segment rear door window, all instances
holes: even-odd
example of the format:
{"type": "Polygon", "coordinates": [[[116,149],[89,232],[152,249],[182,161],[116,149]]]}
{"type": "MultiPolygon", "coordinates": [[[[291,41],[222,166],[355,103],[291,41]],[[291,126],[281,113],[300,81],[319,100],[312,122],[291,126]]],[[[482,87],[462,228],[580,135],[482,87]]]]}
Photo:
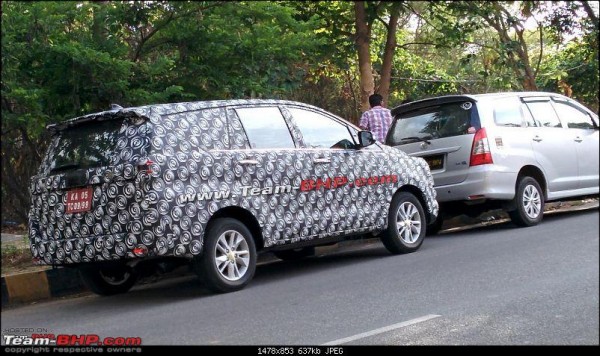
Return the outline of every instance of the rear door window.
{"type": "Polygon", "coordinates": [[[552,107],[549,101],[537,101],[533,102],[527,102],[526,105],[529,109],[535,121],[535,126],[539,127],[562,128],[561,123],[555,111],[552,107]]]}
{"type": "Polygon", "coordinates": [[[250,148],[294,148],[295,145],[286,122],[278,107],[258,107],[256,108],[239,108],[235,109],[244,129],[250,144],[250,148]]]}
{"type": "Polygon", "coordinates": [[[440,138],[456,136],[467,134],[467,130],[471,125],[471,113],[474,105],[470,102],[457,102],[433,106],[397,115],[393,125],[391,129],[391,133],[388,139],[388,144],[395,145],[407,144],[424,139],[440,138]]]}

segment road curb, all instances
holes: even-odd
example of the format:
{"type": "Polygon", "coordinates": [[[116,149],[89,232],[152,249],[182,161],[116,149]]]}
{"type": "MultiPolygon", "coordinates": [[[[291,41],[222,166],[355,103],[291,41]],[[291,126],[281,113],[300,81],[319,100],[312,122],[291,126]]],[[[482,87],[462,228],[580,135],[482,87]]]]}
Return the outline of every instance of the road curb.
{"type": "Polygon", "coordinates": [[[82,292],[86,290],[82,283],[76,270],[69,268],[56,268],[46,270],[8,275],[1,278],[2,307],[40,301],[57,297],[61,297],[82,292]]]}

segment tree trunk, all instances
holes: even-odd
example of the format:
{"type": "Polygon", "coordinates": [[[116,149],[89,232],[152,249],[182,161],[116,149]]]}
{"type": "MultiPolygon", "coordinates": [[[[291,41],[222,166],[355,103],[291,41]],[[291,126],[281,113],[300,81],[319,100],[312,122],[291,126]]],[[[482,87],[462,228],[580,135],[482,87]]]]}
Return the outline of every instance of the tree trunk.
{"type": "Polygon", "coordinates": [[[393,59],[396,46],[396,33],[398,24],[399,10],[397,6],[393,6],[389,22],[386,41],[384,52],[381,76],[378,92],[383,98],[384,104],[387,105],[388,101],[391,78],[393,59]]]}
{"type": "Polygon", "coordinates": [[[593,10],[588,1],[581,1],[582,4],[584,9],[591,20],[592,23],[595,29],[598,30],[599,26],[598,25],[598,17],[594,14],[593,10]]]}
{"type": "Polygon", "coordinates": [[[535,78],[531,72],[531,68],[526,68],[525,71],[526,72],[525,77],[523,81],[523,86],[524,90],[529,91],[538,91],[538,89],[535,78]]]}
{"type": "MultiPolygon", "coordinates": [[[[510,45],[514,42],[510,37],[508,30],[511,26],[515,31],[517,35],[517,46],[514,46],[513,50],[507,53],[509,63],[517,78],[523,77],[522,85],[524,90],[529,91],[537,91],[538,89],[534,72],[531,66],[527,48],[525,40],[523,36],[523,29],[518,27],[521,24],[515,23],[506,23],[502,22],[501,17],[493,17],[483,15],[484,20],[498,32],[500,42],[506,45],[510,45]]],[[[497,3],[493,3],[499,12],[507,12],[507,10],[503,8],[497,3]]]]}
{"type": "MultiPolygon", "coordinates": [[[[524,30],[520,30],[515,28],[517,34],[519,45],[517,48],[517,54],[524,68],[524,75],[523,88],[528,91],[537,91],[538,89],[536,82],[536,77],[531,65],[527,47],[523,34],[524,30]]],[[[516,67],[514,69],[518,76],[519,68],[516,67]]]]}
{"type": "Polygon", "coordinates": [[[367,21],[364,1],[356,1],[355,6],[356,44],[358,55],[359,64],[360,82],[361,108],[362,111],[366,111],[370,108],[368,98],[374,91],[374,81],[370,56],[370,27],[367,21]]]}
{"type": "Polygon", "coordinates": [[[95,44],[103,45],[106,40],[107,36],[107,30],[104,26],[106,22],[106,14],[101,10],[110,2],[106,0],[101,1],[95,1],[96,5],[93,9],[93,19],[91,28],[92,30],[92,36],[95,44]]]}

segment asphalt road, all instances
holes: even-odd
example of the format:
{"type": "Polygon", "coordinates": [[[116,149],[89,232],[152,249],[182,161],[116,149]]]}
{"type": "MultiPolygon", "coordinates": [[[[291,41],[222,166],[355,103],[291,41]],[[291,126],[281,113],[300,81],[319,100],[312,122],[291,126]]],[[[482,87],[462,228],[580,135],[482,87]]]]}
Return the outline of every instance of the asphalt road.
{"type": "Polygon", "coordinates": [[[417,253],[392,257],[379,242],[349,247],[341,251],[296,262],[276,262],[259,266],[255,278],[247,288],[239,292],[215,296],[199,286],[192,274],[136,287],[127,294],[111,297],[87,296],[38,304],[2,311],[2,330],[18,327],[43,328],[54,334],[97,334],[101,337],[140,336],[145,344],[236,345],[317,345],[329,343],[346,345],[473,344],[599,344],[599,212],[595,210],[545,216],[543,224],[523,230],[506,223],[428,238],[417,253]]]}

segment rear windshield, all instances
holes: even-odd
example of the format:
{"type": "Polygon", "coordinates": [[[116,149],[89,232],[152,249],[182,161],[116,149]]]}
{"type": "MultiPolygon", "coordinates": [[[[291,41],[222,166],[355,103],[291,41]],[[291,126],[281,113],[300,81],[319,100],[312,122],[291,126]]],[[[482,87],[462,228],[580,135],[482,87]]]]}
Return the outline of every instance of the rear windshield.
{"type": "Polygon", "coordinates": [[[123,123],[123,120],[107,120],[103,121],[95,121],[62,130],[53,138],[58,142],[53,142],[48,153],[47,160],[48,173],[56,173],[69,170],[91,168],[110,165],[114,150],[117,144],[120,129],[123,123]]]}
{"type": "Polygon", "coordinates": [[[394,123],[390,129],[390,133],[387,140],[387,145],[399,145],[411,143],[427,139],[432,139],[456,136],[466,134],[471,124],[471,112],[474,106],[469,102],[459,102],[428,107],[400,114],[395,117],[394,123]]]}

